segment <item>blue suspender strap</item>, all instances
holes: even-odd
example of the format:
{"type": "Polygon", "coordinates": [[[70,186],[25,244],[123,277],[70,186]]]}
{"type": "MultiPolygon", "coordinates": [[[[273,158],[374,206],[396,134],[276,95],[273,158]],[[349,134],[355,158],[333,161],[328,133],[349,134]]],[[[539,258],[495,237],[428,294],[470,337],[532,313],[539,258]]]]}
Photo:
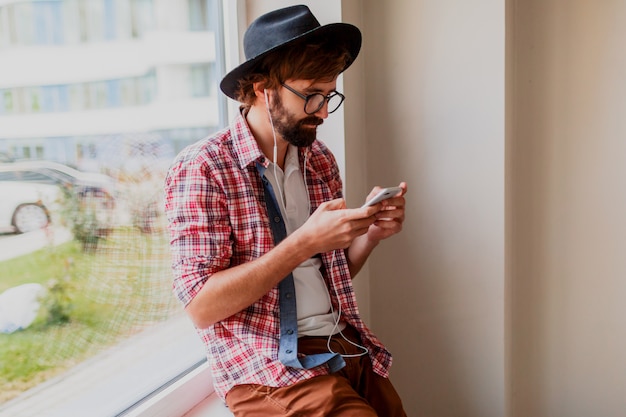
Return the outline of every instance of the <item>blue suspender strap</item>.
{"type": "MultiPolygon", "coordinates": [[[[326,353],[305,356],[298,358],[297,352],[298,342],[296,295],[292,272],[288,274],[279,284],[280,330],[280,334],[278,358],[285,366],[304,369],[310,369],[324,364],[328,365],[331,372],[336,372],[345,366],[345,362],[340,354],[326,353]]],[[[273,238],[276,245],[286,237],[286,231],[285,224],[277,204],[272,185],[264,175],[265,168],[259,164],[257,165],[263,181],[264,192],[273,238]]]]}

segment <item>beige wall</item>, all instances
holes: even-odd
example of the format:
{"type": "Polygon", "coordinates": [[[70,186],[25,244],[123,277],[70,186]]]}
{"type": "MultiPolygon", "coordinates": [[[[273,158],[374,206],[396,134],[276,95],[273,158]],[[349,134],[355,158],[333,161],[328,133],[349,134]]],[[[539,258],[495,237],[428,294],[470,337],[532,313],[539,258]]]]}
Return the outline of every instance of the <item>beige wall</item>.
{"type": "Polygon", "coordinates": [[[370,261],[371,324],[394,353],[395,361],[392,376],[411,416],[463,416],[502,417],[504,413],[504,15],[504,1],[362,1],[364,21],[364,64],[365,136],[351,146],[367,146],[367,178],[370,185],[386,185],[405,180],[409,183],[407,220],[403,234],[381,245],[370,261]]]}
{"type": "Polygon", "coordinates": [[[507,295],[510,404],[511,416],[557,417],[624,416],[626,412],[626,237],[626,99],[626,1],[598,1],[516,0],[510,2],[509,25],[509,57],[507,161],[507,295]]]}
{"type": "MultiPolygon", "coordinates": [[[[626,212],[626,121],[622,114],[626,108],[626,2],[571,0],[341,0],[340,18],[363,28],[364,51],[345,77],[345,172],[347,201],[358,201],[374,185],[393,185],[404,179],[409,182],[408,213],[404,233],[381,245],[357,280],[360,305],[366,319],[395,355],[392,377],[403,398],[410,416],[543,417],[623,416],[626,409],[626,278],[626,222],[621,215],[626,212]]],[[[336,1],[307,1],[325,24],[337,16],[336,1]]],[[[250,14],[296,2],[281,0],[247,0],[250,14]]]]}

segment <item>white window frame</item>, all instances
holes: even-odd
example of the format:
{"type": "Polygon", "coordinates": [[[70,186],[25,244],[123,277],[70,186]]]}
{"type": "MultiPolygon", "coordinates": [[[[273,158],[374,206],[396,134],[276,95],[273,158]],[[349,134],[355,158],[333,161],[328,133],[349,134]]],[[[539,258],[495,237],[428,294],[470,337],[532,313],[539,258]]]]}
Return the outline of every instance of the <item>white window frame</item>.
{"type": "MultiPolygon", "coordinates": [[[[125,417],[163,417],[182,416],[186,414],[197,405],[204,402],[206,406],[218,410],[222,407],[226,413],[226,408],[214,392],[212,379],[208,363],[205,362],[171,385],[152,397],[146,400],[132,410],[122,414],[125,417]]],[[[205,414],[217,417],[220,414],[205,414]]],[[[223,415],[229,415],[229,412],[223,415]]]]}

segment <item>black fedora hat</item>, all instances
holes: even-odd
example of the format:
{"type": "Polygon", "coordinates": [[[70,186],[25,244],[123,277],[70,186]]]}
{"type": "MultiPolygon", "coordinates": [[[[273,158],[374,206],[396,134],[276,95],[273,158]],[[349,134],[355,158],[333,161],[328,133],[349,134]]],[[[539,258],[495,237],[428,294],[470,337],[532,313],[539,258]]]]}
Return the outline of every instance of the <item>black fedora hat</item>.
{"type": "Polygon", "coordinates": [[[359,53],[361,45],[361,33],[357,27],[346,23],[335,23],[322,26],[306,5],[297,5],[273,11],[263,15],[252,22],[244,34],[243,44],[246,61],[228,73],[221,81],[220,88],[228,97],[233,98],[240,79],[247,74],[268,54],[298,43],[315,40],[322,40],[348,51],[349,57],[344,70],[350,66],[359,53]]]}

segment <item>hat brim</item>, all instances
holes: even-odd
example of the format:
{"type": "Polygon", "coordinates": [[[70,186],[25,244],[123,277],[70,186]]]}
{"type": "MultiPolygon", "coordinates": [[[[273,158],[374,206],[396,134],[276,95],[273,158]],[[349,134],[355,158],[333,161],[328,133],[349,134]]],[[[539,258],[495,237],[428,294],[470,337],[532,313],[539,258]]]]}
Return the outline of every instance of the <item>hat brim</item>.
{"type": "Polygon", "coordinates": [[[355,60],[361,48],[361,32],[357,27],[346,23],[334,23],[320,26],[310,31],[306,32],[260,54],[249,59],[232,70],[223,78],[220,84],[220,88],[224,94],[235,100],[235,92],[238,88],[238,84],[241,79],[252,71],[265,56],[285,48],[296,45],[297,43],[321,39],[335,45],[339,48],[343,47],[349,52],[349,58],[341,72],[346,70],[355,60]]]}

